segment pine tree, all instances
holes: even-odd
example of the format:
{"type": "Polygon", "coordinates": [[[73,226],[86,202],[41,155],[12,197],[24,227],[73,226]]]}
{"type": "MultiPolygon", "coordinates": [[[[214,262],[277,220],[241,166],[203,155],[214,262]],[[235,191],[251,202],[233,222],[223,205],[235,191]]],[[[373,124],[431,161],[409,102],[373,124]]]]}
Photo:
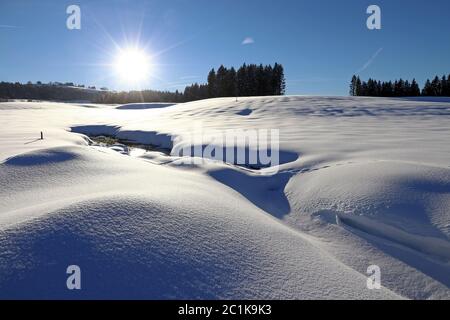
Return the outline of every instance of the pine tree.
{"type": "Polygon", "coordinates": [[[431,83],[432,95],[433,96],[440,96],[441,94],[441,82],[438,76],[436,76],[431,83]]]}
{"type": "Polygon", "coordinates": [[[366,96],[374,96],[375,94],[375,83],[373,79],[371,78],[369,78],[367,82],[366,91],[366,96]]]}
{"type": "Polygon", "coordinates": [[[389,92],[388,83],[384,81],[383,81],[381,85],[381,89],[380,96],[385,97],[389,96],[389,92]]]}
{"type": "Polygon", "coordinates": [[[411,83],[410,85],[409,80],[405,80],[404,85],[403,97],[404,96],[411,96],[411,83]]]}
{"type": "Polygon", "coordinates": [[[432,96],[433,94],[433,90],[432,85],[429,79],[427,79],[423,89],[422,91],[422,95],[425,96],[432,96]]]}
{"type": "Polygon", "coordinates": [[[349,92],[350,96],[356,96],[357,94],[356,86],[357,82],[357,78],[356,75],[353,75],[350,85],[350,89],[349,92]]]}
{"type": "Polygon", "coordinates": [[[399,97],[405,96],[405,87],[404,80],[400,78],[398,81],[395,81],[394,86],[394,96],[399,97]]]}
{"type": "Polygon", "coordinates": [[[440,82],[440,96],[447,96],[447,86],[448,86],[446,77],[444,76],[446,75],[443,75],[440,82]]]}
{"type": "Polygon", "coordinates": [[[360,91],[360,96],[368,96],[369,91],[368,88],[368,83],[364,81],[362,81],[360,91]]]}
{"type": "Polygon", "coordinates": [[[271,65],[266,65],[264,68],[265,89],[266,90],[265,94],[268,95],[275,95],[275,89],[273,86],[273,80],[272,82],[273,74],[273,69],[271,65]]]}
{"type": "Polygon", "coordinates": [[[282,65],[277,63],[276,62],[273,69],[273,73],[272,77],[274,81],[274,85],[275,95],[284,95],[285,93],[286,83],[285,85],[284,69],[282,65]]]}
{"type": "Polygon", "coordinates": [[[280,95],[284,95],[286,90],[286,82],[284,74],[284,69],[282,65],[279,65],[279,81],[280,85],[279,92],[280,95]]]}
{"type": "Polygon", "coordinates": [[[376,96],[379,96],[377,97],[381,96],[382,90],[382,85],[381,81],[378,81],[376,84],[376,96]]]}
{"type": "Polygon", "coordinates": [[[228,70],[226,76],[226,86],[225,84],[226,90],[226,96],[230,97],[234,97],[237,95],[236,90],[237,85],[236,84],[236,72],[233,66],[232,68],[228,70]]]}
{"type": "Polygon", "coordinates": [[[356,84],[355,93],[356,96],[361,96],[362,94],[362,85],[360,77],[358,76],[356,80],[356,84]]]}
{"type": "Polygon", "coordinates": [[[246,89],[248,93],[248,96],[257,96],[257,85],[256,72],[257,66],[253,64],[249,64],[247,68],[247,78],[246,89]]]}
{"type": "Polygon", "coordinates": [[[217,89],[216,74],[214,68],[209,72],[207,80],[208,82],[208,96],[211,98],[213,98],[217,96],[217,89]]]}
{"type": "Polygon", "coordinates": [[[227,96],[227,83],[226,85],[227,79],[227,70],[222,64],[217,71],[216,78],[217,97],[223,97],[227,96]]]}
{"type": "Polygon", "coordinates": [[[256,69],[256,88],[257,94],[258,96],[262,96],[265,95],[265,79],[264,68],[262,64],[260,64],[256,69]]]}
{"type": "Polygon", "coordinates": [[[237,95],[240,96],[248,96],[248,91],[246,90],[247,78],[247,67],[245,63],[238,69],[237,76],[237,80],[236,78],[237,84],[237,95]]]}
{"type": "Polygon", "coordinates": [[[410,95],[413,96],[420,96],[420,89],[418,83],[417,84],[415,77],[412,81],[411,86],[411,91],[410,95]]]}

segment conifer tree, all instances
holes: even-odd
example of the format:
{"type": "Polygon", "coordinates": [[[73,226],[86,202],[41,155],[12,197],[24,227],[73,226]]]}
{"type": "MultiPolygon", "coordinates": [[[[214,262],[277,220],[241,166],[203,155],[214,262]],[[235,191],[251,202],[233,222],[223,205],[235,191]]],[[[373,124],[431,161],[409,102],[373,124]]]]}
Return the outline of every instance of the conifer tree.
{"type": "Polygon", "coordinates": [[[227,69],[222,65],[218,68],[216,76],[217,90],[217,97],[226,97],[227,95],[227,87],[226,83],[227,79],[227,69]]]}
{"type": "Polygon", "coordinates": [[[440,96],[441,94],[441,82],[438,76],[436,76],[431,83],[432,95],[433,96],[440,96]]]}
{"type": "Polygon", "coordinates": [[[433,91],[431,83],[429,79],[427,79],[423,89],[422,90],[422,95],[425,96],[431,96],[433,95],[433,91]]]}
{"type": "Polygon", "coordinates": [[[412,80],[410,94],[412,96],[420,96],[420,89],[418,83],[417,83],[415,78],[412,80]]]}
{"type": "Polygon", "coordinates": [[[208,84],[208,96],[211,98],[216,97],[217,93],[217,87],[216,74],[214,68],[209,72],[207,80],[208,84]]]}
{"type": "Polygon", "coordinates": [[[351,80],[349,92],[350,96],[356,96],[357,94],[356,89],[356,85],[357,79],[356,75],[353,75],[351,80]]]}
{"type": "Polygon", "coordinates": [[[438,95],[443,96],[447,96],[447,86],[448,86],[446,77],[444,76],[446,75],[443,75],[440,81],[440,94],[438,95]]]}
{"type": "Polygon", "coordinates": [[[236,78],[237,84],[237,95],[240,96],[248,96],[247,85],[247,67],[245,63],[238,69],[238,70],[236,78]]]}

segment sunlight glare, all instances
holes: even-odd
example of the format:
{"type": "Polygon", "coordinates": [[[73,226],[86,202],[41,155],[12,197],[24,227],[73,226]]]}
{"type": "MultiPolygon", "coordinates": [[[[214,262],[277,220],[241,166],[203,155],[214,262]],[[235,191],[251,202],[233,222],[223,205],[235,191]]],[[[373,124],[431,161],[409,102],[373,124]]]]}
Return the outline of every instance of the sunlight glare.
{"type": "Polygon", "coordinates": [[[148,55],[143,50],[136,48],[127,48],[129,49],[120,50],[119,54],[118,54],[114,63],[114,67],[118,77],[123,81],[130,83],[139,83],[145,80],[149,77],[150,69],[150,59],[148,55]]]}

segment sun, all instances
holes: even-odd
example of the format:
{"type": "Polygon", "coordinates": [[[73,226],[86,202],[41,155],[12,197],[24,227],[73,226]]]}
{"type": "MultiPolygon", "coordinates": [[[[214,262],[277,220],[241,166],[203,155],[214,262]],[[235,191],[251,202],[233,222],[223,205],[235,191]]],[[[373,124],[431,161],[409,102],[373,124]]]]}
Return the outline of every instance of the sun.
{"type": "Polygon", "coordinates": [[[128,48],[126,49],[121,49],[116,57],[113,65],[116,73],[120,80],[129,83],[135,83],[133,84],[141,83],[146,80],[147,80],[150,75],[150,58],[147,53],[143,50],[138,48],[128,48]]]}

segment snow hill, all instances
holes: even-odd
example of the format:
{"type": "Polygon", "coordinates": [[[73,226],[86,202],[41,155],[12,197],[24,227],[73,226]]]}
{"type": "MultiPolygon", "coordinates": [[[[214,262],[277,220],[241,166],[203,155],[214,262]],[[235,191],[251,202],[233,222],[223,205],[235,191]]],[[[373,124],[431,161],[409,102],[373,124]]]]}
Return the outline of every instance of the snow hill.
{"type": "Polygon", "coordinates": [[[287,96],[280,97],[222,98],[172,105],[140,105],[129,107],[38,102],[0,102],[0,298],[55,298],[246,299],[450,299],[450,100],[438,100],[287,96]],[[214,142],[214,135],[221,129],[280,129],[280,166],[275,174],[268,168],[259,169],[207,159],[199,164],[187,164],[173,152],[190,137],[195,146],[214,142]],[[82,269],[82,290],[66,289],[66,267],[77,264],[82,269]],[[369,265],[379,265],[381,272],[381,290],[369,290],[366,285],[369,265]],[[93,136],[108,136],[121,140],[111,145],[95,144],[93,136]],[[158,149],[149,151],[124,145],[122,141],[150,145],[158,149]],[[45,140],[39,139],[42,130],[45,140]]]}

